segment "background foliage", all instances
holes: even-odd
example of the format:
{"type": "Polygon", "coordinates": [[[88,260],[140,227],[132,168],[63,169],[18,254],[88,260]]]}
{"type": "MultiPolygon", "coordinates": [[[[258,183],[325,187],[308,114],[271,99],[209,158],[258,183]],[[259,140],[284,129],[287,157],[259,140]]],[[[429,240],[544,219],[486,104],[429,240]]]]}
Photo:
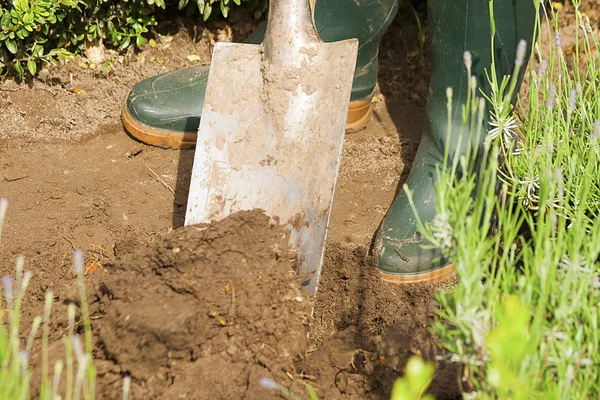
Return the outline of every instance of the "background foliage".
{"type": "Polygon", "coordinates": [[[210,17],[227,17],[233,7],[243,5],[249,8],[256,18],[260,18],[267,8],[268,0],[95,0],[0,0],[0,75],[13,74],[19,76],[27,74],[35,75],[43,62],[56,63],[74,58],[78,54],[84,51],[88,45],[93,45],[101,41],[105,46],[120,49],[125,49],[131,46],[141,46],[145,44],[151,28],[163,20],[170,19],[178,15],[197,18],[199,22],[205,21],[210,17]]]}

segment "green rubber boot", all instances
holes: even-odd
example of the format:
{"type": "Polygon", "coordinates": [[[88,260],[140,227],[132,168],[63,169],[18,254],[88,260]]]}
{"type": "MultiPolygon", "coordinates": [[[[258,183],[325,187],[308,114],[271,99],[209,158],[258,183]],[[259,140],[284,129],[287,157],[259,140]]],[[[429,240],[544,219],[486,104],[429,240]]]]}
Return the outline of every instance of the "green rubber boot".
{"type": "MultiPolygon", "coordinates": [[[[461,105],[465,103],[470,85],[464,62],[464,52],[469,51],[472,57],[472,73],[477,78],[478,86],[488,94],[491,90],[484,71],[491,68],[489,3],[485,0],[429,0],[428,5],[428,29],[433,61],[433,75],[430,85],[425,129],[406,184],[412,190],[414,202],[423,223],[431,222],[435,216],[436,198],[434,183],[436,168],[443,160],[448,124],[446,89],[453,87],[452,138],[449,144],[450,154],[454,156],[462,123],[461,105]]],[[[433,282],[448,279],[454,272],[454,267],[442,258],[439,251],[421,248],[427,242],[417,233],[415,216],[403,190],[397,197],[383,220],[375,237],[373,249],[378,258],[379,268],[383,279],[395,283],[433,282]]],[[[513,73],[516,50],[519,40],[523,39],[530,43],[534,32],[536,10],[532,0],[495,0],[494,12],[496,27],[495,54],[498,77],[513,73]]],[[[517,92],[528,60],[525,56],[517,92]]],[[[466,153],[466,146],[462,146],[461,153],[466,153]]],[[[484,123],[488,126],[488,117],[484,123]]],[[[469,138],[463,138],[464,144],[469,138]]],[[[485,112],[489,117],[489,109],[485,112]]]]}
{"type": "MultiPolygon", "coordinates": [[[[178,70],[147,79],[135,85],[129,94],[122,112],[122,121],[128,132],[138,139],[148,144],[169,148],[194,148],[197,136],[209,67],[193,67],[178,70]]],[[[352,130],[360,127],[365,124],[371,112],[371,101],[375,91],[378,68],[378,49],[383,35],[397,13],[398,0],[317,0],[315,11],[315,24],[322,39],[326,42],[331,42],[355,38],[359,38],[359,50],[348,115],[347,129],[352,130]]],[[[263,24],[247,39],[247,43],[258,44],[262,43],[267,25],[263,24]]]]}

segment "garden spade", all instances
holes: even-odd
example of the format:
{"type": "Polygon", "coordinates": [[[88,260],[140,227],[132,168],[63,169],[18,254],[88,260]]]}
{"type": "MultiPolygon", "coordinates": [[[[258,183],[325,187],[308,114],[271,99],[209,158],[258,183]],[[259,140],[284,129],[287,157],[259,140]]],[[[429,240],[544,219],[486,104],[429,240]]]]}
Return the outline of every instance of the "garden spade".
{"type": "Polygon", "coordinates": [[[262,45],[217,43],[213,51],[195,154],[185,224],[210,223],[242,210],[262,209],[273,221],[289,228],[290,245],[297,255],[296,264],[304,287],[314,294],[318,285],[334,191],[339,169],[347,115],[358,47],[356,38],[327,44],[321,41],[315,28],[308,0],[270,0],[266,34],[262,45]]]}

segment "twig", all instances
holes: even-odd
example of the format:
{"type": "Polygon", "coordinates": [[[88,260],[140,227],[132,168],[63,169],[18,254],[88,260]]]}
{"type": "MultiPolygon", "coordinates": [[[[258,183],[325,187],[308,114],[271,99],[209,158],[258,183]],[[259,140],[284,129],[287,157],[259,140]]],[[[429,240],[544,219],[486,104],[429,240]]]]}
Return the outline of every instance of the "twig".
{"type": "Polygon", "coordinates": [[[233,325],[233,321],[235,308],[235,294],[233,285],[230,284],[231,292],[231,299],[230,308],[229,312],[228,319],[229,324],[233,325]]]}
{"type": "Polygon", "coordinates": [[[73,242],[63,235],[61,233],[60,236],[72,246],[73,250],[77,250],[76,246],[73,243],[73,242]]]}
{"type": "Polygon", "coordinates": [[[58,93],[57,93],[46,87],[42,86],[43,87],[37,87],[33,88],[36,90],[40,90],[45,91],[49,93],[53,96],[55,97],[58,93]]]}
{"type": "Polygon", "coordinates": [[[143,162],[146,167],[160,183],[164,186],[174,195],[175,195],[175,193],[173,189],[154,171],[148,166],[146,162],[143,162]]]}
{"type": "Polygon", "coordinates": [[[24,176],[13,178],[7,178],[5,175],[4,179],[5,181],[11,183],[9,182],[14,182],[25,179],[29,177],[30,176],[26,175],[24,176]]]}
{"type": "Polygon", "coordinates": [[[394,249],[394,250],[396,253],[403,261],[408,262],[409,262],[409,259],[401,254],[397,249],[394,249]]]}
{"type": "Polygon", "coordinates": [[[107,255],[106,258],[110,259],[114,259],[115,257],[112,255],[111,255],[109,251],[102,247],[98,245],[92,244],[90,244],[90,248],[91,247],[101,250],[97,252],[103,257],[105,257],[105,255],[107,255]]]}

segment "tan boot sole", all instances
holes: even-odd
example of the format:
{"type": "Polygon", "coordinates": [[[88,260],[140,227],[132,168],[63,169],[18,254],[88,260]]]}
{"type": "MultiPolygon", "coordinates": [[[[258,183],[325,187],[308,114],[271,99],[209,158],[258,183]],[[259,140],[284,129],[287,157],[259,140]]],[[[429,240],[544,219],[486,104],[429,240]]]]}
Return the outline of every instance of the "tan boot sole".
{"type": "Polygon", "coordinates": [[[405,284],[424,283],[436,283],[450,279],[455,274],[455,268],[453,264],[450,264],[439,269],[429,272],[419,274],[403,275],[390,274],[380,271],[381,280],[399,285],[405,284]]]}
{"type": "MultiPolygon", "coordinates": [[[[190,149],[194,148],[196,144],[197,134],[191,133],[185,133],[156,129],[137,122],[127,111],[126,107],[124,107],[121,114],[122,123],[127,131],[134,137],[144,143],[162,148],[179,149],[190,149]]],[[[349,106],[346,129],[347,132],[353,132],[362,129],[366,124],[371,114],[372,104],[372,99],[350,102],[349,106]]]]}

